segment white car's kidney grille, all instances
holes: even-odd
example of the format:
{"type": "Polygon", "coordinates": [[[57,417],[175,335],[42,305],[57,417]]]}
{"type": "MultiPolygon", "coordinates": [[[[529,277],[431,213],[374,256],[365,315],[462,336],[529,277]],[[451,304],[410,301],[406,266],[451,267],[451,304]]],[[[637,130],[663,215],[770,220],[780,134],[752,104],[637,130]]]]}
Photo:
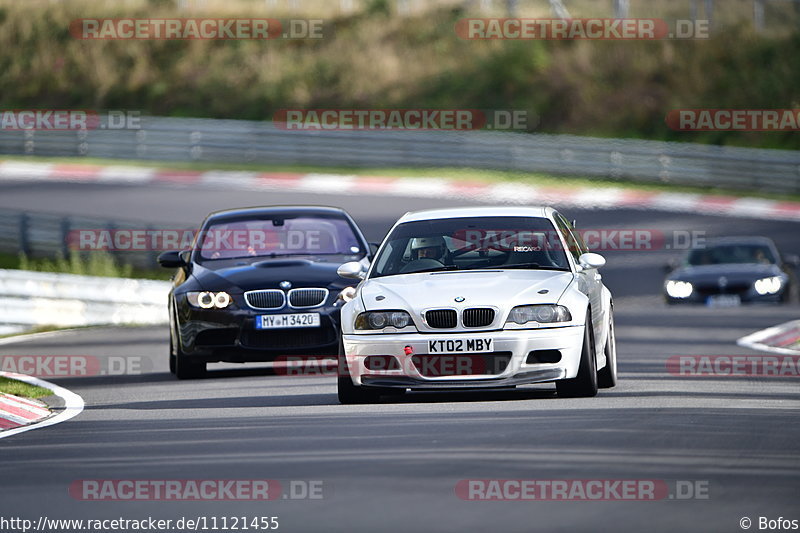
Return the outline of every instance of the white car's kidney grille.
{"type": "Polygon", "coordinates": [[[432,328],[442,329],[451,328],[455,328],[457,324],[457,314],[455,310],[451,309],[438,309],[436,310],[430,310],[425,313],[425,317],[428,325],[432,328]]]}
{"type": "Polygon", "coordinates": [[[289,291],[288,297],[290,306],[297,308],[314,307],[318,306],[324,303],[328,294],[328,290],[323,288],[300,288],[289,291]]]}
{"type": "Polygon", "coordinates": [[[462,322],[465,327],[484,327],[489,325],[494,321],[495,313],[494,309],[488,308],[469,308],[464,310],[462,317],[462,322]]]}
{"type": "Polygon", "coordinates": [[[285,300],[285,295],[283,291],[275,289],[271,289],[269,290],[263,290],[249,291],[244,294],[247,304],[253,308],[258,309],[278,309],[284,306],[285,300]]]}

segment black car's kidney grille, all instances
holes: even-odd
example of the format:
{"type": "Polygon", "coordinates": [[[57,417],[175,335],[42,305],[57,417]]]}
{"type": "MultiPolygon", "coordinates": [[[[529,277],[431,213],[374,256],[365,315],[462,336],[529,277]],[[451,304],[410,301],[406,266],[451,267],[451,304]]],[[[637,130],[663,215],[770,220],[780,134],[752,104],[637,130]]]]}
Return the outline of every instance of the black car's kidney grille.
{"type": "Polygon", "coordinates": [[[435,310],[430,310],[425,313],[427,324],[432,328],[444,329],[447,328],[455,328],[457,324],[457,314],[455,310],[449,309],[439,309],[435,310]]]}
{"type": "Polygon", "coordinates": [[[278,309],[284,306],[285,300],[285,295],[283,291],[275,289],[271,289],[269,290],[263,290],[249,291],[245,293],[245,299],[248,305],[256,309],[278,309]]]}
{"type": "Polygon", "coordinates": [[[297,308],[304,308],[315,307],[323,304],[327,298],[328,294],[328,290],[323,288],[299,288],[289,291],[288,298],[290,306],[297,308]]]}
{"type": "Polygon", "coordinates": [[[489,325],[494,321],[495,313],[494,309],[488,308],[469,308],[464,310],[462,318],[463,324],[466,327],[484,327],[489,325]]]}
{"type": "Polygon", "coordinates": [[[336,331],[330,327],[321,327],[319,328],[305,328],[301,331],[296,329],[278,330],[246,330],[242,332],[240,341],[242,345],[253,348],[276,349],[285,349],[315,347],[332,344],[336,342],[336,331]]]}

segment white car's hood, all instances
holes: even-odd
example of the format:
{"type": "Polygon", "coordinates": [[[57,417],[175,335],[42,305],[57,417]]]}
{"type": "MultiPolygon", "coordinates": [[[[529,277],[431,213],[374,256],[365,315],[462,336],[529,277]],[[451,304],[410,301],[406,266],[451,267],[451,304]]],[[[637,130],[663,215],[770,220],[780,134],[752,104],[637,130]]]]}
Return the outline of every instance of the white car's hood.
{"type": "Polygon", "coordinates": [[[440,307],[460,307],[491,306],[506,310],[516,305],[547,303],[556,303],[573,278],[572,272],[523,270],[488,271],[472,271],[406,274],[382,277],[365,281],[360,292],[366,310],[403,309],[418,315],[424,309],[440,307]],[[456,297],[464,297],[464,302],[455,302],[456,297]],[[378,300],[379,295],[385,297],[378,300]]]}

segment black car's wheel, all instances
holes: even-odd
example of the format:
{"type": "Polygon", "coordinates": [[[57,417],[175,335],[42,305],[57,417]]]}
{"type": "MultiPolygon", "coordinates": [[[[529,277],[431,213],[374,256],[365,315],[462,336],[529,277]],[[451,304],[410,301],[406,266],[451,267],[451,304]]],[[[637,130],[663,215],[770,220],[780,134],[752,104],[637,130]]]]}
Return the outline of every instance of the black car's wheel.
{"type": "Polygon", "coordinates": [[[337,379],[338,391],[338,399],[341,404],[358,404],[373,403],[379,401],[380,389],[372,389],[354,385],[349,372],[344,354],[343,343],[340,338],[339,342],[337,379]]]}
{"type": "Polygon", "coordinates": [[[196,379],[204,376],[206,371],[206,363],[193,360],[184,356],[179,351],[175,359],[175,375],[180,379],[196,379]]]}
{"type": "Polygon", "coordinates": [[[173,344],[173,340],[170,335],[169,354],[169,370],[173,375],[176,374],[176,357],[173,344]]]}
{"type": "Polygon", "coordinates": [[[594,340],[591,317],[591,312],[587,312],[582,350],[578,373],[576,377],[571,379],[556,381],[557,394],[562,397],[595,397],[598,391],[598,384],[594,340]]]}
{"type": "Polygon", "coordinates": [[[604,352],[606,357],[606,366],[598,371],[597,378],[599,388],[611,388],[615,386],[617,382],[617,358],[615,332],[613,314],[610,310],[609,315],[609,329],[606,340],[604,352]]]}
{"type": "Polygon", "coordinates": [[[180,348],[180,341],[177,337],[174,341],[171,336],[170,343],[170,371],[177,376],[178,379],[196,379],[204,376],[206,371],[206,363],[192,359],[182,352],[180,348]]]}

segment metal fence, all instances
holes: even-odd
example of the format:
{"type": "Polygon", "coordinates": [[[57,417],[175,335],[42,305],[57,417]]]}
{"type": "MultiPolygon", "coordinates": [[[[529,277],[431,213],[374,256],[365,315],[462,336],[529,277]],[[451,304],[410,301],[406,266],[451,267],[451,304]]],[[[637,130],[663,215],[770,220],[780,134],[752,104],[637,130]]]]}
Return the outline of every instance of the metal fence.
{"type": "MultiPolygon", "coordinates": [[[[122,230],[141,230],[156,231],[159,227],[140,222],[112,220],[94,217],[68,216],[4,209],[0,209],[0,252],[12,254],[23,253],[29,257],[38,257],[51,258],[56,256],[69,257],[72,251],[70,244],[77,244],[72,237],[81,230],[90,230],[94,232],[122,230]]],[[[130,264],[136,267],[150,269],[158,267],[156,260],[159,250],[114,250],[108,252],[121,264],[130,264]]],[[[97,252],[82,252],[85,254],[97,252]]]]}
{"type": "Polygon", "coordinates": [[[146,160],[282,164],[329,165],[357,167],[468,167],[628,180],[646,183],[664,183],[792,194],[800,193],[800,152],[791,151],[713,146],[684,143],[594,138],[565,135],[513,133],[493,131],[288,131],[268,122],[142,117],[140,129],[72,131],[0,131],[0,154],[52,156],[81,156],[146,160]]]}

